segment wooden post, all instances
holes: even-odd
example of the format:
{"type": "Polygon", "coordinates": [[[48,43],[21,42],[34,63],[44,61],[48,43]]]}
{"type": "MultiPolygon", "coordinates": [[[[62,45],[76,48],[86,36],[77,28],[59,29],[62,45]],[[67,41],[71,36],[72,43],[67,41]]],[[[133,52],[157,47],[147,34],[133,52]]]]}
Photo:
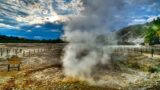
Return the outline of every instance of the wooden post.
{"type": "Polygon", "coordinates": [[[18,49],[15,49],[16,57],[18,53],[18,49]]]}
{"type": "Polygon", "coordinates": [[[25,51],[23,51],[23,57],[25,57],[25,51]]]}
{"type": "Polygon", "coordinates": [[[20,53],[22,53],[22,49],[20,49],[20,53]]]}
{"type": "Polygon", "coordinates": [[[151,47],[151,55],[153,58],[154,51],[153,47],[152,49],[151,47]]]}
{"type": "Polygon", "coordinates": [[[18,64],[18,71],[20,71],[20,64],[18,64]]]}
{"type": "Polygon", "coordinates": [[[34,49],[35,53],[36,55],[36,49],[34,49]]]}
{"type": "Polygon", "coordinates": [[[3,52],[1,47],[0,52],[1,50],[1,56],[3,56],[3,52]]]}
{"type": "Polygon", "coordinates": [[[31,53],[29,49],[29,58],[31,53]]]}
{"type": "Polygon", "coordinates": [[[33,56],[35,53],[35,48],[33,51],[33,56]]]}
{"type": "Polygon", "coordinates": [[[7,56],[9,56],[10,51],[11,50],[7,49],[7,56]]]}

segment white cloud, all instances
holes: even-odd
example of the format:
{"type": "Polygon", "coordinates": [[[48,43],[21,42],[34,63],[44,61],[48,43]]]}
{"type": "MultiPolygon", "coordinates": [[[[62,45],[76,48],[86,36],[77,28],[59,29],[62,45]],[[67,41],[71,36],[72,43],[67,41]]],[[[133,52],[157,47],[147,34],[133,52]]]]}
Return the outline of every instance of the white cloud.
{"type": "Polygon", "coordinates": [[[49,31],[56,33],[57,32],[61,32],[61,31],[57,29],[54,29],[49,31]]]}
{"type": "Polygon", "coordinates": [[[25,32],[32,32],[32,30],[28,30],[25,32]]]}
{"type": "Polygon", "coordinates": [[[58,8],[62,10],[71,10],[75,13],[71,13],[66,15],[59,15],[58,12],[60,11],[54,10],[52,3],[54,2],[51,0],[40,0],[40,2],[39,3],[35,3],[34,5],[25,6],[24,10],[22,7],[23,11],[24,11],[30,15],[24,16],[17,16],[19,17],[15,16],[15,17],[18,22],[24,22],[32,25],[33,24],[42,24],[46,22],[50,22],[54,23],[59,22],[64,22],[70,20],[70,18],[69,17],[73,15],[78,15],[83,10],[82,5],[83,5],[81,1],[82,0],[73,0],[69,3],[65,3],[64,0],[56,0],[54,1],[58,3],[56,4],[57,8],[58,8]]]}
{"type": "Polygon", "coordinates": [[[158,19],[156,18],[160,16],[160,15],[156,16],[148,16],[147,22],[150,22],[154,20],[154,19],[158,19]]]}
{"type": "Polygon", "coordinates": [[[155,16],[153,15],[146,15],[144,16],[148,18],[146,19],[144,19],[144,17],[139,18],[141,17],[137,18],[134,18],[128,25],[142,24],[144,24],[144,23],[153,21],[153,20],[158,18],[156,17],[160,17],[160,15],[155,16]]]}
{"type": "Polygon", "coordinates": [[[20,27],[18,26],[12,26],[7,24],[1,23],[0,22],[0,27],[3,28],[13,29],[16,30],[20,30],[20,27]]]}
{"type": "MultiPolygon", "coordinates": [[[[83,9],[83,3],[81,1],[83,0],[72,0],[71,2],[67,3],[64,2],[64,0],[37,0],[40,2],[35,2],[34,4],[28,3],[28,5],[24,2],[28,2],[30,1],[28,0],[25,1],[21,0],[2,0],[4,1],[0,3],[0,15],[5,15],[5,16],[16,20],[17,22],[15,23],[20,22],[26,24],[32,25],[35,24],[43,24],[47,22],[56,23],[57,23],[65,22],[72,19],[69,18],[75,15],[79,15],[80,13],[83,9]],[[65,10],[70,10],[74,12],[72,13],[71,13],[63,15],[59,15],[59,13],[62,9],[63,12],[63,9],[65,13],[65,10]],[[59,8],[60,10],[55,9],[56,6],[56,8],[59,8]],[[55,4],[57,5],[53,5],[54,4],[55,4]],[[58,3],[55,3],[56,2],[58,3]]],[[[4,19],[0,19],[1,22],[4,19]]]]}
{"type": "Polygon", "coordinates": [[[40,25],[36,25],[35,28],[40,28],[41,26],[40,25]]]}
{"type": "Polygon", "coordinates": [[[62,17],[57,15],[45,16],[44,18],[44,16],[30,15],[29,16],[23,17],[18,17],[15,19],[19,22],[24,22],[30,24],[30,25],[35,24],[42,24],[46,22],[53,22],[51,23],[59,21],[63,22],[66,20],[62,17]]]}
{"type": "Polygon", "coordinates": [[[57,3],[57,8],[63,10],[70,10],[75,12],[73,13],[79,15],[81,11],[85,10],[84,9],[83,5],[82,0],[73,0],[69,3],[65,3],[65,1],[63,0],[55,0],[58,4],[57,3]]]}
{"type": "Polygon", "coordinates": [[[134,19],[131,23],[127,24],[129,25],[142,24],[146,23],[147,20],[145,19],[134,19]]]}

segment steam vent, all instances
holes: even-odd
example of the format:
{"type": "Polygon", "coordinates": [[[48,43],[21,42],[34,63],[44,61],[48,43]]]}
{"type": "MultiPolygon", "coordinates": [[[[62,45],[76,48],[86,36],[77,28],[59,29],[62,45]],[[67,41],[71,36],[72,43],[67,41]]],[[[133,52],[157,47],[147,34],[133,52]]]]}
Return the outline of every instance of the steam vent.
{"type": "Polygon", "coordinates": [[[160,90],[160,13],[160,1],[156,0],[80,0],[0,0],[0,90],[160,90]]]}

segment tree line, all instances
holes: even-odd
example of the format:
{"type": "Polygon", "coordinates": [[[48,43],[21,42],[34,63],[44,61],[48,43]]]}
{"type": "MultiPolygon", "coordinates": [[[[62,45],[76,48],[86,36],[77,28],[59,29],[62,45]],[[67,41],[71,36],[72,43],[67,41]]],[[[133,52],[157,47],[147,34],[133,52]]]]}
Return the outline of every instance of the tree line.
{"type": "Polygon", "coordinates": [[[23,38],[10,36],[9,38],[9,36],[1,35],[0,36],[0,43],[62,43],[64,42],[60,39],[55,39],[57,40],[52,39],[48,40],[42,39],[44,40],[35,40],[23,38]]]}

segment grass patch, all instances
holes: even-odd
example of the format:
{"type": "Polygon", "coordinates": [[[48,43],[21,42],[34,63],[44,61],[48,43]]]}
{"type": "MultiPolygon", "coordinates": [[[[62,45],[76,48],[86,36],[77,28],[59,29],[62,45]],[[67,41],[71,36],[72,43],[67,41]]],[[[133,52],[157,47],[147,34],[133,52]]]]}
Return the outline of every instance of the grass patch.
{"type": "Polygon", "coordinates": [[[157,65],[151,68],[149,71],[152,73],[158,72],[159,74],[160,70],[160,64],[158,65],[157,65]]]}

